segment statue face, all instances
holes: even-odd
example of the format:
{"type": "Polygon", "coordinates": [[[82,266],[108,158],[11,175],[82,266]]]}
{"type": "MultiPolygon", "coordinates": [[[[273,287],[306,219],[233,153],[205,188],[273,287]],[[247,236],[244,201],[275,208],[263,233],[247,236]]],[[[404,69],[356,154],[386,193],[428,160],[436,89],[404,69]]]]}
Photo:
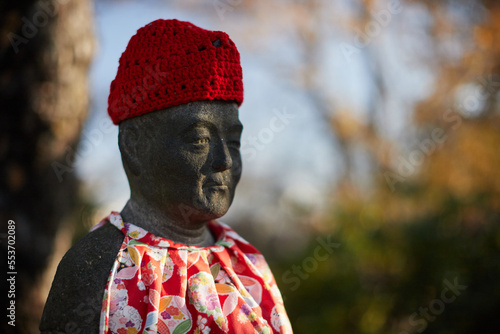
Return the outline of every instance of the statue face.
{"type": "Polygon", "coordinates": [[[233,200],[236,186],[240,178],[242,164],[239,150],[242,127],[238,117],[238,108],[235,103],[222,101],[202,101],[190,103],[145,115],[139,117],[150,117],[152,122],[146,128],[140,129],[141,133],[148,132],[141,136],[138,153],[141,157],[141,169],[135,187],[144,199],[166,210],[174,219],[189,222],[200,222],[221,217],[227,212],[233,200]],[[147,142],[145,146],[143,140],[147,142]]]}

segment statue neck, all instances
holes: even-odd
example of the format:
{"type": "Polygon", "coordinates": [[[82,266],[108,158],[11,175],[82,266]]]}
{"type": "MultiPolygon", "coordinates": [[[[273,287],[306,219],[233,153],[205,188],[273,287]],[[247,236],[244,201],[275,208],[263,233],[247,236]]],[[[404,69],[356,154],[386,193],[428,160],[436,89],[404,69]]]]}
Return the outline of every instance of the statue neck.
{"type": "Polygon", "coordinates": [[[193,246],[206,247],[214,245],[215,241],[214,237],[208,228],[206,222],[200,223],[194,223],[188,220],[176,219],[170,216],[167,210],[159,208],[143,200],[139,200],[136,198],[130,198],[120,214],[125,222],[130,223],[140,227],[157,236],[171,240],[175,242],[193,246]]]}

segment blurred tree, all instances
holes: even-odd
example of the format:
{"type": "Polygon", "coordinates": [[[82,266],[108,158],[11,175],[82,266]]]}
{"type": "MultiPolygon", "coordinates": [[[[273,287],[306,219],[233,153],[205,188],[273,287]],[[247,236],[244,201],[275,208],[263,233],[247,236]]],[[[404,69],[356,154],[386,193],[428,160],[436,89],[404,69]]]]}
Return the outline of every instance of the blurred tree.
{"type": "MultiPolygon", "coordinates": [[[[435,83],[430,95],[417,105],[413,113],[414,145],[408,148],[401,145],[399,152],[393,157],[394,164],[379,162],[373,173],[375,183],[368,196],[354,187],[340,187],[335,190],[331,216],[318,225],[318,232],[332,235],[342,246],[325,261],[316,260],[316,269],[306,261],[320,244],[313,237],[309,251],[284,265],[277,262],[274,266],[281,266],[282,290],[287,298],[287,307],[297,333],[351,332],[356,333],[498,333],[500,328],[497,319],[500,312],[500,286],[497,279],[500,275],[500,183],[497,176],[500,166],[500,102],[500,4],[495,1],[408,1],[403,5],[424,7],[432,22],[426,36],[432,44],[424,54],[415,54],[415,61],[423,61],[435,74],[435,83]],[[295,286],[290,279],[301,277],[292,270],[298,267],[306,277],[295,286]]],[[[374,1],[358,2],[366,12],[373,12],[374,1]]]]}
{"type": "MultiPolygon", "coordinates": [[[[94,47],[91,1],[48,0],[44,1],[23,0],[19,1],[1,1],[0,6],[0,24],[1,28],[0,51],[0,205],[2,262],[6,264],[7,250],[7,221],[12,220],[16,222],[15,268],[8,269],[4,267],[3,272],[16,271],[16,327],[7,325],[8,318],[3,317],[1,331],[5,333],[37,333],[42,310],[57,264],[70,243],[77,209],[79,184],[73,171],[73,163],[81,129],[87,114],[88,106],[87,71],[94,47]]],[[[8,301],[6,290],[2,294],[2,308],[5,312],[8,301]]]]}

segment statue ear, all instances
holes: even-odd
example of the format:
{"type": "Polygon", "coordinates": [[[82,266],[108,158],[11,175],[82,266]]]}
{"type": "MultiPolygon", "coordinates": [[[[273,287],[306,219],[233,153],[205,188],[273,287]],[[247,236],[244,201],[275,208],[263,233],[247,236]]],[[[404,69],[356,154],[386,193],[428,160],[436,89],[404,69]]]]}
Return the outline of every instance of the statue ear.
{"type": "Polygon", "coordinates": [[[125,124],[120,124],[119,133],[119,141],[118,141],[123,163],[125,168],[129,170],[132,174],[136,176],[140,175],[141,167],[141,160],[139,156],[139,133],[137,126],[132,122],[125,122],[125,124]]]}

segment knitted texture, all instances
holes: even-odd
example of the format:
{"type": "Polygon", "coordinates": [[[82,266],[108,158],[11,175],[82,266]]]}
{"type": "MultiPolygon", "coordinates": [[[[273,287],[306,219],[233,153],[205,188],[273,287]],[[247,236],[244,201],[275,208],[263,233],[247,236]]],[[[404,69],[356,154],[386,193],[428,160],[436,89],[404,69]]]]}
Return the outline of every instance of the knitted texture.
{"type": "Polygon", "coordinates": [[[119,124],[123,120],[150,112],[194,101],[211,100],[235,101],[239,106],[243,101],[243,93],[242,72],[239,53],[235,45],[225,32],[204,30],[186,21],[158,19],[139,29],[130,40],[126,49],[120,57],[118,71],[116,77],[112,82],[108,102],[108,112],[114,124],[119,124]]]}

